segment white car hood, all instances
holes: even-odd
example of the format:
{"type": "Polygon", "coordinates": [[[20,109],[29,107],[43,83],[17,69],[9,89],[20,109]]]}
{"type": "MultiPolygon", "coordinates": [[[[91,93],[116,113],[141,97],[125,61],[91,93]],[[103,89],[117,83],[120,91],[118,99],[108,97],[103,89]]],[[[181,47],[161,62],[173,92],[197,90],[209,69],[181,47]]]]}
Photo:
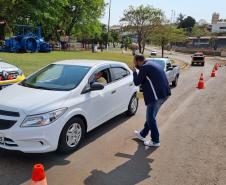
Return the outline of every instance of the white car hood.
{"type": "Polygon", "coordinates": [[[16,66],[3,62],[0,61],[0,72],[3,71],[18,71],[19,70],[16,66]]]}
{"type": "Polygon", "coordinates": [[[0,91],[0,105],[7,106],[5,107],[10,107],[24,111],[25,114],[30,115],[43,113],[61,108],[62,108],[63,104],[68,97],[70,93],[70,91],[53,91],[45,90],[30,88],[18,85],[19,84],[15,84],[13,85],[8,87],[0,91]]]}

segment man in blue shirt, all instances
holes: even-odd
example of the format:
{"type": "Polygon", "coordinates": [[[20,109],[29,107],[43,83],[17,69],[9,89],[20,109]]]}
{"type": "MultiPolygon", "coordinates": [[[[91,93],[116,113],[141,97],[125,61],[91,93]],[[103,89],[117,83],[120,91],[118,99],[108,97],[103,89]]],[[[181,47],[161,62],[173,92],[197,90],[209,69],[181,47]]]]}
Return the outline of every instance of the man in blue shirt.
{"type": "Polygon", "coordinates": [[[141,86],[143,92],[145,104],[147,107],[146,116],[146,120],[143,131],[138,132],[140,131],[135,131],[135,134],[137,138],[143,141],[145,145],[149,146],[153,146],[157,147],[160,146],[158,126],[157,127],[156,117],[159,110],[161,106],[167,99],[171,94],[170,86],[169,85],[165,72],[161,67],[156,64],[152,63],[151,61],[147,62],[146,63],[145,59],[143,55],[136,55],[134,58],[134,69],[133,67],[134,84],[137,86],[141,86]],[[151,130],[151,139],[150,141],[146,141],[145,139],[147,135],[148,135],[151,130]],[[140,73],[137,73],[136,69],[138,69],[140,73]]]}

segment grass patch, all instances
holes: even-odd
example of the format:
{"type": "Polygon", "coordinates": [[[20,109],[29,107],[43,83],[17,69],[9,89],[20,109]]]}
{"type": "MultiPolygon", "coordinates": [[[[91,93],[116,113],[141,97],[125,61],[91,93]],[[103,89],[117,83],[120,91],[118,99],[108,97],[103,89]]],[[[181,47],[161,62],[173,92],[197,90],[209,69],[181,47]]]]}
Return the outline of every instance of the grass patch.
{"type": "Polygon", "coordinates": [[[53,51],[55,52],[47,53],[0,53],[0,58],[9,63],[17,66],[23,70],[26,76],[39,69],[51,63],[62,60],[71,59],[88,59],[107,60],[113,60],[127,63],[130,67],[132,65],[133,57],[132,55],[119,53],[107,52],[93,53],[89,51],[75,51],[71,52],[57,51],[53,51]]]}

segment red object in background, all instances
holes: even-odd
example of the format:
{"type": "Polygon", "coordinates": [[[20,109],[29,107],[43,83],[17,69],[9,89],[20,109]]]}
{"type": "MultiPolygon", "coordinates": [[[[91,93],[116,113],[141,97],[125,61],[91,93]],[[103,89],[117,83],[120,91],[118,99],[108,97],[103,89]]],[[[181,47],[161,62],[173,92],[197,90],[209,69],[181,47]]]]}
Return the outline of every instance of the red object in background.
{"type": "Polygon", "coordinates": [[[216,77],[216,72],[214,67],[211,73],[211,77],[216,77]]]}
{"type": "Polygon", "coordinates": [[[205,84],[203,72],[200,77],[200,79],[197,86],[198,89],[204,89],[205,88],[205,84]]]}
{"type": "Polygon", "coordinates": [[[201,82],[201,80],[204,81],[204,75],[205,74],[201,73],[200,80],[201,82]]]}
{"type": "Polygon", "coordinates": [[[14,79],[12,75],[9,75],[8,78],[8,80],[13,80],[14,79]]]}
{"type": "Polygon", "coordinates": [[[215,64],[214,68],[217,72],[219,65],[218,64],[215,64]]]}
{"type": "Polygon", "coordinates": [[[0,81],[2,81],[2,76],[0,76],[0,81]]]}

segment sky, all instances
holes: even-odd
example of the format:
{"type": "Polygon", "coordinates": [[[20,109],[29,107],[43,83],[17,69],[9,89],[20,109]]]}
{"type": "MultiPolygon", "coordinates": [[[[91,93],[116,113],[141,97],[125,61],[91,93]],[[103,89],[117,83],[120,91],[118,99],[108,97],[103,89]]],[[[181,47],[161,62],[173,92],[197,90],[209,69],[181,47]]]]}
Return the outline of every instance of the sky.
{"type": "MultiPolygon", "coordinates": [[[[172,10],[174,11],[176,16],[174,17],[177,17],[179,13],[181,13],[187,16],[191,16],[195,18],[197,22],[201,19],[205,19],[207,22],[211,23],[212,14],[215,12],[220,13],[220,18],[225,19],[226,19],[226,0],[112,0],[111,15],[111,21],[110,25],[115,25],[119,24],[120,17],[121,18],[122,18],[124,10],[128,8],[130,4],[131,5],[136,6],[143,4],[143,5],[147,5],[147,4],[151,5],[155,8],[160,8],[165,14],[168,19],[171,20],[172,10]]],[[[108,7],[106,7],[105,14],[101,20],[104,24],[108,24],[108,7]]],[[[104,0],[107,4],[110,0],[104,0]]]]}

